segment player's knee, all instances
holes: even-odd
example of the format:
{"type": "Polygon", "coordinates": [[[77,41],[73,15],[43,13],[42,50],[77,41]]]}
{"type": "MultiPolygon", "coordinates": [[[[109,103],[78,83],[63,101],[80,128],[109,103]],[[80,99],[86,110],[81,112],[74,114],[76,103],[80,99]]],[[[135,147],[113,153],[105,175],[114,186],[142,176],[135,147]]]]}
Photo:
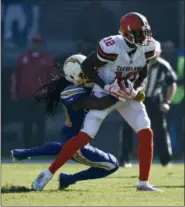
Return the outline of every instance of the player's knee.
{"type": "Polygon", "coordinates": [[[92,138],[94,138],[96,135],[103,120],[103,119],[95,117],[93,117],[89,122],[84,124],[83,128],[80,130],[85,133],[92,138]]]}
{"type": "Polygon", "coordinates": [[[116,158],[115,156],[111,155],[109,155],[111,158],[110,164],[111,163],[109,166],[109,172],[110,170],[112,174],[114,172],[117,171],[119,168],[119,162],[116,158]]]}
{"type": "Polygon", "coordinates": [[[137,133],[137,137],[138,135],[140,145],[147,145],[148,147],[152,147],[153,149],[153,130],[150,128],[146,128],[144,129],[143,129],[138,132],[137,133]]]}
{"type": "Polygon", "coordinates": [[[113,168],[113,172],[117,171],[119,168],[119,164],[118,159],[114,165],[116,167],[113,168]]]}
{"type": "Polygon", "coordinates": [[[58,142],[52,142],[51,141],[50,146],[52,146],[56,148],[61,149],[62,145],[62,143],[58,142]]]}
{"type": "Polygon", "coordinates": [[[153,130],[150,128],[146,128],[139,130],[137,133],[137,135],[140,137],[147,137],[151,139],[153,138],[153,130]]]}
{"type": "Polygon", "coordinates": [[[119,163],[117,161],[115,164],[114,162],[114,167],[113,167],[108,170],[107,171],[108,175],[115,173],[119,168],[119,163]]]}
{"type": "Polygon", "coordinates": [[[85,134],[87,135],[85,136],[89,136],[92,140],[94,138],[96,134],[92,131],[86,130],[87,129],[83,129],[80,131],[84,133],[85,134]]]}
{"type": "Polygon", "coordinates": [[[92,139],[94,138],[93,134],[87,131],[82,130],[79,132],[85,134],[83,135],[90,138],[91,139],[92,139]]]}
{"type": "Polygon", "coordinates": [[[142,117],[141,119],[138,119],[135,131],[137,132],[135,133],[137,133],[142,130],[144,129],[148,129],[151,128],[151,124],[150,120],[148,116],[143,117],[145,118],[142,117]]]}

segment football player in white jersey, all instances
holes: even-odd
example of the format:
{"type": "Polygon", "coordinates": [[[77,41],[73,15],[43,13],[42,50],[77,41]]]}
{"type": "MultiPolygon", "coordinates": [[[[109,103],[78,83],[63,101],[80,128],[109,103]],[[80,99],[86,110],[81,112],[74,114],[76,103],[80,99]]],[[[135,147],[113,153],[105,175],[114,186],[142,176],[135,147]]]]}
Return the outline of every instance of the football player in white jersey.
{"type": "Polygon", "coordinates": [[[150,185],[148,181],[153,155],[153,133],[151,129],[150,122],[143,103],[142,102],[143,99],[142,86],[147,76],[147,71],[149,67],[149,60],[155,57],[155,41],[152,37],[150,26],[146,18],[142,15],[138,13],[128,13],[120,20],[120,35],[117,35],[104,38],[99,43],[97,52],[90,54],[82,64],[83,71],[95,84],[93,90],[94,95],[98,97],[106,96],[107,92],[121,100],[124,93],[124,99],[109,108],[101,111],[97,110],[90,110],[86,116],[83,127],[78,135],[69,140],[63,147],[56,159],[50,167],[50,172],[55,173],[68,160],[74,155],[76,151],[84,146],[94,138],[98,131],[104,119],[112,110],[116,109],[125,120],[133,129],[137,133],[138,139],[139,177],[137,185],[137,190],[144,191],[162,191],[150,185]],[[135,88],[128,93],[125,79],[132,81],[135,88]],[[94,69],[99,67],[99,73],[94,69]],[[119,88],[121,84],[123,88],[119,88]]]}
{"type": "MultiPolygon", "coordinates": [[[[148,67],[150,66],[149,60],[155,57],[156,49],[156,45],[155,41],[152,37],[151,28],[146,18],[142,15],[138,13],[129,13],[122,17],[120,24],[120,35],[111,36],[103,39],[99,42],[97,53],[93,53],[83,62],[82,67],[84,72],[95,84],[93,91],[94,91],[94,95],[100,97],[105,95],[105,91],[114,95],[120,96],[120,91],[119,84],[112,89],[109,85],[114,81],[118,81],[124,79],[128,79],[133,82],[135,91],[141,90],[141,86],[146,81],[148,67]],[[94,72],[94,67],[100,67],[99,75],[94,72]]],[[[115,107],[120,114],[136,133],[138,138],[139,177],[137,185],[137,190],[152,191],[159,191],[159,189],[155,188],[149,184],[148,180],[153,156],[153,133],[151,128],[150,121],[143,103],[139,101],[133,100],[137,93],[133,93],[128,96],[125,102],[120,101],[115,107]]],[[[81,131],[93,138],[96,134],[103,120],[112,109],[111,107],[101,112],[94,110],[89,111],[86,117],[83,128],[81,131]],[[89,127],[89,123],[91,123],[91,127],[89,127]]]]}

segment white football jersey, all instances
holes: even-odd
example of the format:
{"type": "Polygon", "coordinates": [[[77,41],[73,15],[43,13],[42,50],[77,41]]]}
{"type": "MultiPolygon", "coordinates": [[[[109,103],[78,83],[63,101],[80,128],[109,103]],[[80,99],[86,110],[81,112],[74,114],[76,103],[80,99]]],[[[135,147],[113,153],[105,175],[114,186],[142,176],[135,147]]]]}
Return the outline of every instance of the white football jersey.
{"type": "MultiPolygon", "coordinates": [[[[111,36],[103,38],[99,43],[97,54],[97,57],[102,61],[106,62],[108,63],[101,67],[99,71],[99,75],[104,81],[107,84],[111,83],[117,76],[118,79],[124,77],[128,78],[132,81],[135,81],[138,76],[138,72],[145,66],[147,60],[153,58],[155,55],[155,50],[156,46],[154,38],[147,46],[142,46],[138,47],[136,51],[130,56],[128,54],[129,50],[131,50],[127,45],[122,35],[113,35],[115,36],[111,36]]],[[[97,89],[98,87],[99,86],[94,87],[97,89]]]]}

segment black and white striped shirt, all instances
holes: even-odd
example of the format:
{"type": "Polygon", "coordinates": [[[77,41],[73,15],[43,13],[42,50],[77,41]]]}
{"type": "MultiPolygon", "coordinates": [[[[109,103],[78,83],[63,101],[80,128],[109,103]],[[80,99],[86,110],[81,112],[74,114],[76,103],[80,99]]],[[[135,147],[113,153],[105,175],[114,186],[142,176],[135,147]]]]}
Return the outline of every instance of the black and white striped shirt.
{"type": "Polygon", "coordinates": [[[175,82],[176,82],[177,78],[176,75],[171,66],[167,61],[160,57],[158,57],[156,62],[157,63],[153,64],[151,70],[150,70],[148,75],[146,89],[145,93],[148,98],[152,97],[152,98],[157,96],[163,92],[164,87],[168,86],[175,82]]]}

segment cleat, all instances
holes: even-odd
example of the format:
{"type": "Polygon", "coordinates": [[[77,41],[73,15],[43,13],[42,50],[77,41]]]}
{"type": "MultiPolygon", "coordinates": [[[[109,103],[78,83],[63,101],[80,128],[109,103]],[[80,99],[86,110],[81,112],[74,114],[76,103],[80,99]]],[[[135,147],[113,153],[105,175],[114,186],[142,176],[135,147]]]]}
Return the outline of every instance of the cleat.
{"type": "Polygon", "coordinates": [[[58,178],[59,184],[59,188],[57,189],[62,190],[63,190],[69,187],[70,185],[75,184],[75,182],[71,180],[72,175],[68,175],[68,174],[61,173],[58,178]]]}
{"type": "Polygon", "coordinates": [[[168,168],[172,168],[173,166],[173,164],[172,163],[168,163],[168,164],[162,166],[168,168]]]}
{"type": "Polygon", "coordinates": [[[137,191],[152,191],[155,192],[153,191],[158,192],[165,192],[163,190],[156,188],[149,184],[145,185],[137,185],[137,191]]]}
{"type": "Polygon", "coordinates": [[[52,179],[53,175],[48,169],[47,171],[45,171],[39,174],[37,178],[32,182],[31,188],[36,191],[40,191],[43,190],[43,189],[51,179],[52,179]]]}
{"type": "Polygon", "coordinates": [[[119,165],[126,168],[132,168],[132,164],[129,162],[123,162],[119,165]]]}
{"type": "Polygon", "coordinates": [[[24,150],[25,149],[13,149],[15,150],[11,150],[11,155],[13,163],[14,162],[19,162],[26,159],[32,159],[30,157],[22,156],[22,154],[24,150]]]}
{"type": "Polygon", "coordinates": [[[132,168],[132,164],[130,163],[125,163],[123,166],[123,167],[128,168],[132,168]]]}

